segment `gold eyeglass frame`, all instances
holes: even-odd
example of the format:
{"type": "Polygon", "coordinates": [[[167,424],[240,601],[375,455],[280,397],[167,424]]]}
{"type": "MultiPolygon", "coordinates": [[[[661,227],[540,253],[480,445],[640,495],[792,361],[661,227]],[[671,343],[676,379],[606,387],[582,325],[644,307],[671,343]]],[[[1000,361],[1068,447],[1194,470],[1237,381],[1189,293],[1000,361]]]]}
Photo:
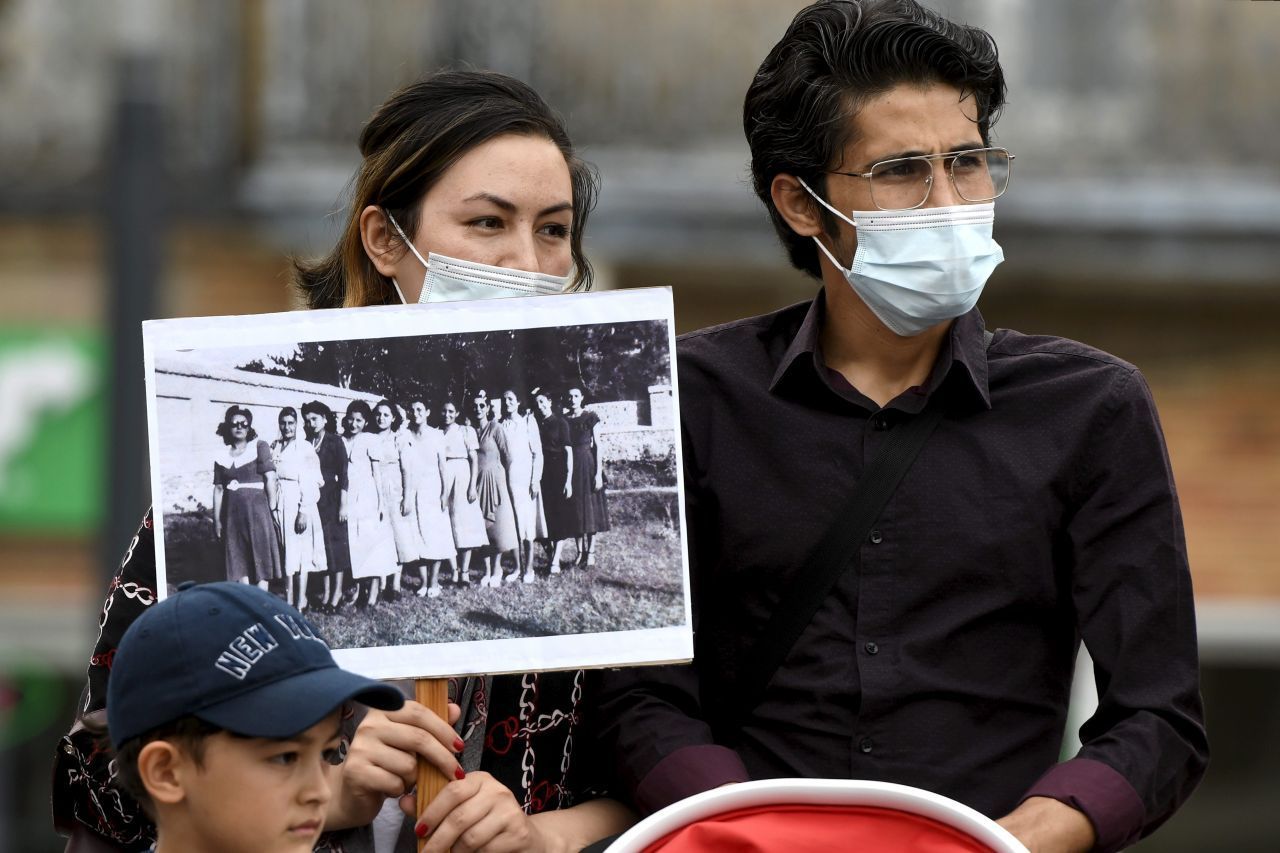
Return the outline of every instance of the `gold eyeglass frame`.
{"type": "Polygon", "coordinates": [[[948,178],[959,197],[967,203],[982,203],[995,200],[1007,191],[1011,179],[1013,162],[1017,157],[1006,149],[999,146],[988,146],[980,148],[908,157],[894,158],[875,162],[867,172],[848,172],[828,169],[828,173],[867,179],[871,200],[879,210],[888,211],[913,210],[921,207],[927,202],[934,183],[932,172],[925,181],[926,190],[922,199],[913,206],[901,208],[885,208],[876,201],[872,178],[876,169],[887,164],[915,161],[951,160],[946,169],[948,178]],[[956,158],[968,154],[984,153],[987,152],[1002,152],[1007,156],[1009,163],[1009,171],[1005,179],[1004,185],[996,195],[981,199],[969,199],[962,194],[955,182],[954,173],[954,163],[956,158]]]}

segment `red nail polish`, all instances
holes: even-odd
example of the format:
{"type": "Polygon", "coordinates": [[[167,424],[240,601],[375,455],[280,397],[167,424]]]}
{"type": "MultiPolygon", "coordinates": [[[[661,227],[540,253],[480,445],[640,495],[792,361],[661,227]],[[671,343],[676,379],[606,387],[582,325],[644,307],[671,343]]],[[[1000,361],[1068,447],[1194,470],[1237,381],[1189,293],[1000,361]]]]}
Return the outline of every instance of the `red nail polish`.
{"type": "Polygon", "coordinates": [[[453,745],[454,751],[458,752],[462,751],[465,747],[464,741],[460,738],[455,738],[453,745]]]}
{"type": "Polygon", "coordinates": [[[455,769],[454,775],[457,780],[461,780],[465,779],[466,774],[464,770],[460,766],[455,769]]]}
{"type": "Polygon", "coordinates": [[[429,827],[424,823],[418,823],[415,827],[415,833],[418,838],[424,838],[429,832],[429,827]]]}

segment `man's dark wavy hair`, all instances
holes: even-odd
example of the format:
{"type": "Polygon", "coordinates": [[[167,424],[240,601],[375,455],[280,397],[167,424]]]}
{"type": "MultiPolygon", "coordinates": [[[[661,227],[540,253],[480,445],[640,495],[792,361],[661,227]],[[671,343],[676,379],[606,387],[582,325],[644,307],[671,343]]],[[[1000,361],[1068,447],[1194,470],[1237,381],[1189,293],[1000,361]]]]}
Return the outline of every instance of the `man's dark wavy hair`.
{"type": "MultiPolygon", "coordinates": [[[[743,112],[744,129],[751,152],[751,169],[755,192],[765,205],[793,266],[817,278],[821,278],[815,243],[791,230],[771,200],[770,185],[781,172],[802,178],[820,195],[826,196],[826,170],[839,167],[840,154],[853,138],[853,118],[866,101],[902,83],[946,83],[975,98],[979,129],[985,144],[1005,99],[1005,83],[993,38],[980,28],[956,24],[911,0],[821,0],[800,11],[759,68],[747,92],[743,112]]],[[[820,209],[825,228],[832,233],[837,225],[829,212],[820,209]]]]}

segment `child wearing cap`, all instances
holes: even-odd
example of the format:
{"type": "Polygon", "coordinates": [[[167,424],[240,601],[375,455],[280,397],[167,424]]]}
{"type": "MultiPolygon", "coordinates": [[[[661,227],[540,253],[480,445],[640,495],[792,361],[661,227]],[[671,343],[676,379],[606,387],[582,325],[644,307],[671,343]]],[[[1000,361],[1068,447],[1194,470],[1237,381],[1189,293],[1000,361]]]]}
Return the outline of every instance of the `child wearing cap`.
{"type": "Polygon", "coordinates": [[[343,704],[351,700],[384,710],[399,710],[405,700],[396,688],[338,669],[327,646],[294,608],[254,585],[220,582],[186,588],[149,609],[125,633],[114,660],[108,695],[108,730],[116,758],[117,783],[142,804],[157,825],[157,853],[214,853],[218,851],[311,851],[323,828],[333,769],[341,760],[340,716],[343,704]]]}

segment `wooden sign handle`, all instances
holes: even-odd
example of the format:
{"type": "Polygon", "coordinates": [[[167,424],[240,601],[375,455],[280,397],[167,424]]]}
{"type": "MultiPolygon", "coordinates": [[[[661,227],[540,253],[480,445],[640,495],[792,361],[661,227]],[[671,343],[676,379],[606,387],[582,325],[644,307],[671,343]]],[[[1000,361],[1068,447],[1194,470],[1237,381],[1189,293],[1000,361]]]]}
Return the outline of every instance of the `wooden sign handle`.
{"type": "MultiPolygon", "coordinates": [[[[415,680],[415,700],[445,720],[448,721],[448,679],[433,678],[415,680]]],[[[417,773],[417,815],[420,816],[430,802],[440,793],[450,780],[435,767],[419,757],[417,773]]],[[[418,850],[422,850],[425,844],[425,839],[419,839],[418,850]]]]}

